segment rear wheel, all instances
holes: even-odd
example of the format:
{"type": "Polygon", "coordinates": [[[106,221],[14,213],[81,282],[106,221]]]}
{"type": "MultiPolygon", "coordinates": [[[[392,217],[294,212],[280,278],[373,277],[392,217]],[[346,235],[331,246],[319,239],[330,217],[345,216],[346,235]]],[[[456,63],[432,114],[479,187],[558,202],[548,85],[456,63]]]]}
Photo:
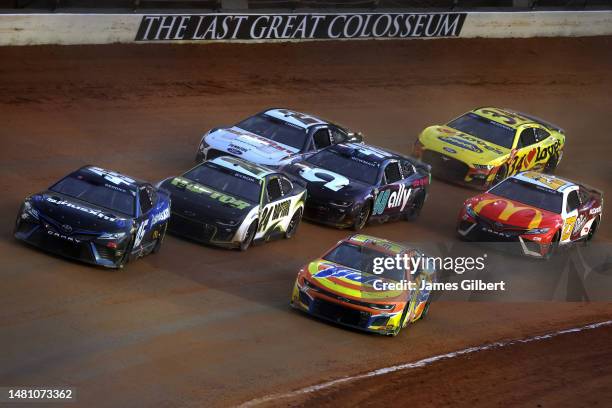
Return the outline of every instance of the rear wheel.
{"type": "Polygon", "coordinates": [[[421,193],[413,199],[411,206],[405,215],[405,219],[408,221],[412,221],[416,220],[419,216],[425,200],[425,193],[421,193]]]}
{"type": "Polygon", "coordinates": [[[363,229],[367,222],[370,216],[371,210],[371,202],[366,202],[361,208],[358,213],[351,228],[356,231],[363,229]]]}
{"type": "Polygon", "coordinates": [[[295,234],[296,233],[302,218],[302,210],[300,207],[294,214],[288,226],[285,234],[285,238],[288,239],[292,238],[295,234]]]}
{"type": "Polygon", "coordinates": [[[159,232],[158,238],[157,238],[154,246],[152,250],[151,251],[152,254],[157,254],[161,249],[162,244],[165,237],[167,227],[167,223],[159,232]]]}
{"type": "Polygon", "coordinates": [[[599,222],[600,220],[598,216],[593,222],[590,228],[585,240],[585,244],[586,244],[593,239],[594,236],[597,231],[599,222]]]}
{"type": "Polygon", "coordinates": [[[245,236],[241,242],[239,247],[241,251],[246,251],[251,245],[254,239],[257,229],[257,222],[253,222],[249,227],[245,235],[245,236]]]}
{"type": "Polygon", "coordinates": [[[548,174],[554,173],[555,170],[559,163],[559,155],[558,153],[554,153],[554,154],[550,156],[548,161],[547,161],[543,171],[548,174]]]}
{"type": "Polygon", "coordinates": [[[494,185],[502,181],[507,177],[508,169],[507,165],[503,164],[498,170],[493,180],[492,185],[494,185]]]}

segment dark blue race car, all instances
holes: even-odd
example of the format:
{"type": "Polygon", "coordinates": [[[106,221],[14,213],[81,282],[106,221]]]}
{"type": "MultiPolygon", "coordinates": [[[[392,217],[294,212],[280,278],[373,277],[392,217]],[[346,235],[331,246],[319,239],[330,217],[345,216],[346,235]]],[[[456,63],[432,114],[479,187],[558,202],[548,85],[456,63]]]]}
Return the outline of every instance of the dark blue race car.
{"type": "Polygon", "coordinates": [[[304,217],[310,220],[342,228],[362,229],[369,221],[385,222],[389,220],[402,218],[410,220],[417,218],[425,201],[430,180],[430,166],[415,159],[403,156],[372,145],[353,143],[342,143],[328,148],[317,153],[300,162],[283,167],[283,171],[306,182],[308,192],[304,217]]]}
{"type": "Polygon", "coordinates": [[[121,268],[129,261],[153,252],[159,251],[163,241],[170,213],[170,200],[168,192],[156,188],[147,182],[139,181],[124,175],[93,166],[85,166],[65,177],[45,191],[27,197],[19,210],[14,233],[16,238],[51,252],[67,257],[94,264],[112,268],[121,268]]]}

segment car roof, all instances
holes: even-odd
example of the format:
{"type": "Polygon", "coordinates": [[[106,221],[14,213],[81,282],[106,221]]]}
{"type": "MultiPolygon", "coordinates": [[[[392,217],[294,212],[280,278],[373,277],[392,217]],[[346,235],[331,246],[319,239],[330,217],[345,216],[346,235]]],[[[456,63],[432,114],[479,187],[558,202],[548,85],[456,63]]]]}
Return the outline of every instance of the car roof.
{"type": "Polygon", "coordinates": [[[521,126],[528,124],[534,124],[543,125],[548,127],[552,127],[554,126],[543,121],[519,112],[506,108],[488,107],[480,107],[473,110],[471,112],[507,127],[509,127],[515,130],[521,126]],[[511,117],[513,123],[508,123],[508,117],[511,117]]]}
{"type": "Polygon", "coordinates": [[[328,149],[334,150],[342,154],[349,155],[365,161],[373,162],[379,165],[390,159],[407,159],[407,158],[399,154],[380,147],[362,143],[342,143],[328,147],[328,149]]]}
{"type": "Polygon", "coordinates": [[[374,247],[377,249],[393,254],[400,254],[405,252],[409,250],[409,248],[397,243],[388,240],[367,235],[363,234],[356,234],[352,236],[343,241],[357,244],[361,246],[365,246],[374,247]]]}
{"type": "Polygon", "coordinates": [[[573,186],[577,186],[577,184],[569,180],[564,179],[560,177],[552,175],[539,173],[534,171],[526,171],[512,176],[513,178],[548,189],[560,192],[562,192],[573,186]]]}
{"type": "Polygon", "coordinates": [[[105,169],[98,166],[90,165],[85,165],[71,174],[76,175],[85,175],[96,180],[101,183],[109,184],[124,189],[135,191],[141,186],[149,183],[114,171],[105,169]]]}
{"type": "Polygon", "coordinates": [[[308,114],[295,111],[288,109],[280,108],[276,108],[267,110],[263,113],[267,115],[281,120],[304,129],[307,129],[313,126],[324,124],[329,124],[331,123],[315,116],[308,114]]]}
{"type": "Polygon", "coordinates": [[[209,161],[221,167],[222,167],[251,177],[260,180],[264,179],[267,175],[274,173],[273,171],[263,166],[232,156],[221,156],[209,161]]]}

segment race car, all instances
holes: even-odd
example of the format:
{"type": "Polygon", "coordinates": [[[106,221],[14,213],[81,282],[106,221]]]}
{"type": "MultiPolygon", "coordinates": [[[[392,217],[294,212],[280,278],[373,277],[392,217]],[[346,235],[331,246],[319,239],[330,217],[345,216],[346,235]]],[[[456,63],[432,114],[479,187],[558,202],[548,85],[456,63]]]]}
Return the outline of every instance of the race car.
{"type": "Polygon", "coordinates": [[[47,190],[27,197],[21,206],[16,221],[14,235],[17,239],[57,254],[84,262],[111,268],[122,268],[127,262],[151,253],[157,253],[162,246],[170,213],[170,199],[168,193],[154,187],[149,183],[132,178],[116,172],[89,165],[74,171],[53,185],[47,190]]]}
{"type": "Polygon", "coordinates": [[[412,221],[418,217],[427,195],[427,186],[430,181],[430,167],[416,160],[373,146],[360,143],[345,143],[336,145],[312,155],[303,161],[285,166],[281,170],[300,179],[307,183],[308,195],[306,201],[305,219],[341,228],[361,229],[370,221],[384,222],[388,220],[402,218],[412,221]]]}
{"type": "Polygon", "coordinates": [[[507,177],[526,170],[542,171],[546,173],[553,173],[562,158],[565,141],[564,131],[557,126],[537,118],[510,110],[491,107],[483,107],[464,114],[445,125],[427,127],[419,136],[414,145],[414,156],[432,165],[434,176],[453,182],[481,189],[485,189],[500,182],[507,177]]]}
{"type": "Polygon", "coordinates": [[[352,132],[341,126],[304,113],[297,112],[286,109],[270,109],[250,117],[231,127],[212,129],[202,137],[196,156],[197,163],[223,155],[230,155],[242,158],[251,162],[268,166],[280,166],[299,159],[304,153],[315,152],[335,144],[343,142],[358,142],[362,140],[361,134],[352,132]]]}
{"type": "Polygon", "coordinates": [[[265,241],[278,236],[290,238],[296,233],[302,217],[306,192],[305,188],[284,175],[261,166],[230,156],[222,156],[196,166],[181,176],[169,178],[159,183],[159,186],[169,191],[173,200],[169,229],[172,233],[199,242],[229,248],[238,248],[244,251],[254,242],[265,241]]]}
{"type": "Polygon", "coordinates": [[[392,268],[385,268],[381,273],[375,269],[376,258],[383,261],[397,256],[405,257],[425,256],[420,252],[390,241],[365,235],[354,235],[339,242],[322,256],[303,267],[299,272],[293,288],[290,305],[295,308],[325,320],[365,331],[386,335],[396,336],[401,329],[427,315],[431,300],[430,295],[431,283],[435,282],[435,270],[420,268],[412,271],[395,264],[392,268]]]}
{"type": "Polygon", "coordinates": [[[510,177],[479,196],[468,199],[459,213],[457,229],[460,237],[470,240],[489,242],[519,242],[521,251],[526,255],[538,258],[550,258],[558,247],[578,241],[590,241],[595,234],[601,221],[603,195],[601,191],[554,176],[528,171],[510,177]]]}

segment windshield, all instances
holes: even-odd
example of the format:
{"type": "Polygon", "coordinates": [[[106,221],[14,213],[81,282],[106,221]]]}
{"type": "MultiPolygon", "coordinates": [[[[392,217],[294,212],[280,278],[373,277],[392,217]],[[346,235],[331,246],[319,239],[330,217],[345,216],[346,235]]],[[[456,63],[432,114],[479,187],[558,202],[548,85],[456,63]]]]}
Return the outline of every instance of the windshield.
{"type": "MultiPolygon", "coordinates": [[[[385,253],[369,248],[345,242],[343,242],[328,253],[322,259],[332,262],[360,271],[373,274],[374,262],[374,258],[395,258],[385,253]]],[[[394,261],[394,269],[389,269],[385,268],[382,274],[375,275],[398,282],[406,278],[406,271],[403,269],[397,269],[394,261]]]]}
{"type": "Polygon", "coordinates": [[[305,129],[298,127],[263,114],[253,116],[237,124],[236,126],[255,134],[277,142],[294,148],[300,150],[304,147],[306,140],[307,133],[305,129]]]}
{"type": "Polygon", "coordinates": [[[96,180],[88,179],[81,175],[70,175],[60,181],[50,188],[50,190],[59,193],[75,198],[94,205],[131,216],[135,216],[135,197],[132,192],[113,185],[102,183],[96,180]]]}
{"type": "Polygon", "coordinates": [[[513,178],[509,178],[489,191],[490,193],[535,207],[556,213],[561,213],[563,197],[562,193],[517,179],[513,178]]]}
{"type": "Polygon", "coordinates": [[[215,190],[235,197],[239,197],[252,203],[258,203],[260,198],[260,182],[256,179],[237,172],[229,173],[216,168],[209,164],[204,164],[193,169],[186,173],[183,177],[209,187],[215,190]]]}
{"type": "Polygon", "coordinates": [[[485,118],[474,113],[468,113],[448,123],[448,126],[470,135],[472,135],[486,141],[506,148],[512,148],[515,133],[514,129],[489,119],[485,118]]]}
{"type": "Polygon", "coordinates": [[[378,173],[378,165],[372,162],[368,162],[359,158],[340,154],[331,149],[326,149],[308,158],[307,162],[319,167],[347,177],[353,179],[372,185],[376,184],[378,173]]]}

